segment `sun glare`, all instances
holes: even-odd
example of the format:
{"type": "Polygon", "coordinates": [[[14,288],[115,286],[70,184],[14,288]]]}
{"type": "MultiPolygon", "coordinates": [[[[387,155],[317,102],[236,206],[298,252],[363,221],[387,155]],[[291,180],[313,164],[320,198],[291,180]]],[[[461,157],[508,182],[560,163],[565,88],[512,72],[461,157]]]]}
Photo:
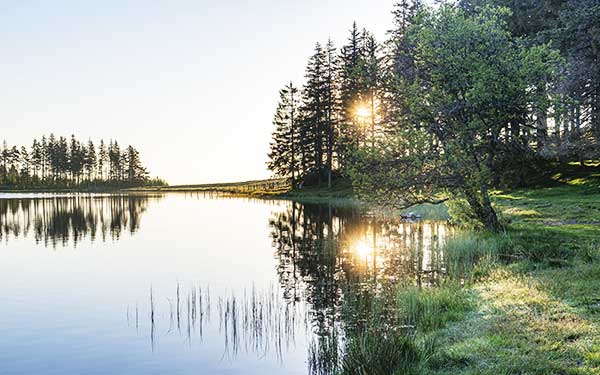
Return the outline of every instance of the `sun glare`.
{"type": "Polygon", "coordinates": [[[373,248],[364,242],[361,241],[355,244],[355,252],[358,256],[362,258],[366,258],[372,254],[373,250],[373,248]]]}
{"type": "Polygon", "coordinates": [[[371,116],[371,112],[369,108],[365,106],[361,105],[357,107],[355,111],[357,117],[358,116],[360,118],[367,118],[371,116]]]}

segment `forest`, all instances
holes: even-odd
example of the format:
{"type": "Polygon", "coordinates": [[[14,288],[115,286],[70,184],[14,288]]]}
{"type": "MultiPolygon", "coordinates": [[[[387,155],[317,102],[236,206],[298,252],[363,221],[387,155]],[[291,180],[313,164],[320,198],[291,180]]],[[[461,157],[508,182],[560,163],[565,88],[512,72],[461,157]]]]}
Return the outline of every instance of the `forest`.
{"type": "Polygon", "coordinates": [[[147,170],[141,161],[139,152],[131,145],[122,150],[117,141],[110,140],[107,144],[101,139],[97,149],[92,141],[82,142],[73,135],[70,140],[51,134],[47,137],[43,135],[40,140],[34,139],[30,148],[23,146],[10,146],[4,140],[0,154],[0,185],[5,189],[30,189],[43,188],[48,189],[110,187],[120,188],[147,185],[165,185],[160,179],[151,179],[147,170]]]}
{"type": "Polygon", "coordinates": [[[489,230],[499,231],[502,227],[490,199],[490,189],[532,186],[560,172],[566,164],[593,165],[600,156],[600,4],[595,0],[531,1],[481,0],[463,0],[431,7],[418,0],[402,0],[393,8],[394,26],[381,42],[368,30],[354,23],[344,44],[338,49],[332,40],[317,44],[306,66],[305,82],[301,85],[290,82],[282,88],[273,121],[268,168],[277,177],[289,178],[294,189],[316,184],[330,187],[336,178],[349,179],[361,198],[387,206],[405,208],[416,204],[455,201],[476,221],[489,230]]]}

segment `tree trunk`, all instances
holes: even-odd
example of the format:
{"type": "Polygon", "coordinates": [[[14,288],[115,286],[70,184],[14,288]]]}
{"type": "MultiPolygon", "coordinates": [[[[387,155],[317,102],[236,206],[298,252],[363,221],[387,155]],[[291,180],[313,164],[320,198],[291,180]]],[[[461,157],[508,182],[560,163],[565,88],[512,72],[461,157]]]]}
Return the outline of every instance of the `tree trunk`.
{"type": "Polygon", "coordinates": [[[492,232],[498,232],[503,228],[499,221],[496,213],[491,204],[488,192],[487,187],[481,187],[479,191],[469,189],[465,189],[465,193],[466,199],[478,220],[481,222],[486,229],[492,232]]]}
{"type": "Polygon", "coordinates": [[[538,153],[543,150],[546,145],[547,137],[547,120],[546,113],[538,110],[536,114],[536,124],[537,132],[536,130],[537,145],[537,149],[538,153]]]}

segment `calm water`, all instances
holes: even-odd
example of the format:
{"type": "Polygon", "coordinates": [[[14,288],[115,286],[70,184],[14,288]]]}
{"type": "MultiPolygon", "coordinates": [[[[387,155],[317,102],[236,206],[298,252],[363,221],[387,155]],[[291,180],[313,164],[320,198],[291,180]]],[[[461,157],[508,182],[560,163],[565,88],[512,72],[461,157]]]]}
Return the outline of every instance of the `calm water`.
{"type": "Polygon", "coordinates": [[[443,272],[438,249],[448,230],[443,224],[432,222],[407,223],[396,218],[374,217],[350,207],[306,205],[284,201],[233,199],[203,195],[168,194],[155,196],[73,195],[0,195],[0,374],[304,374],[327,371],[313,364],[320,343],[333,337],[341,341],[346,331],[358,323],[356,314],[347,312],[347,303],[358,295],[378,293],[389,283],[404,279],[408,283],[429,284],[443,272]]]}

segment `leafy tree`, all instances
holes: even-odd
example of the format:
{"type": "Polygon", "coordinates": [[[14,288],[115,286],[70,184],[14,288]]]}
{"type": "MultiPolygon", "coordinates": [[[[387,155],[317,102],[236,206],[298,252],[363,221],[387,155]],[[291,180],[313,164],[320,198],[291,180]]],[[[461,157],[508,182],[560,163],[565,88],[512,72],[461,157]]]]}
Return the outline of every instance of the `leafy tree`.
{"type": "Polygon", "coordinates": [[[488,230],[498,231],[501,227],[490,201],[488,192],[493,183],[494,162],[510,149],[506,130],[513,117],[515,108],[544,108],[548,106],[532,88],[538,85],[540,76],[544,76],[550,86],[557,77],[561,60],[556,52],[546,47],[527,47],[512,36],[506,27],[505,17],[510,13],[505,9],[485,8],[473,16],[455,6],[443,5],[438,10],[423,12],[418,21],[409,30],[409,38],[414,45],[415,79],[403,83],[403,90],[408,98],[408,122],[380,142],[374,150],[361,150],[359,156],[361,161],[352,172],[359,189],[380,202],[405,207],[419,203],[439,201],[447,196],[465,198],[475,216],[488,230]]]}

